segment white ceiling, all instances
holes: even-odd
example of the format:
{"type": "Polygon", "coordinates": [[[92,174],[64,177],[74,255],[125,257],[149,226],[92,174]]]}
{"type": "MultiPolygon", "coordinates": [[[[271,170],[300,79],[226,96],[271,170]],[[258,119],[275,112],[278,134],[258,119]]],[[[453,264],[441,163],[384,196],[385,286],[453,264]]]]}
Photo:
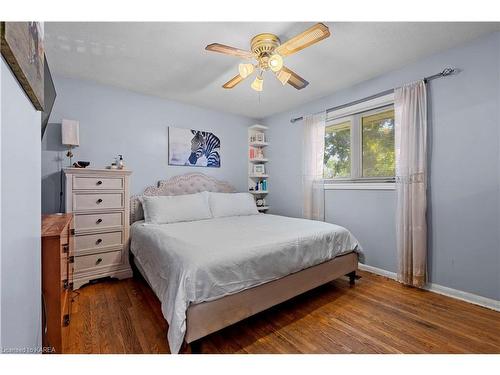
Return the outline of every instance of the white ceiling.
{"type": "Polygon", "coordinates": [[[279,36],[283,42],[307,28],[314,23],[213,23],[176,22],[156,23],[73,23],[45,22],[47,56],[52,72],[56,75],[86,79],[151,95],[256,118],[260,118],[287,110],[338,90],[398,68],[441,50],[460,44],[484,34],[500,30],[500,23],[358,23],[328,22],[332,37],[284,59],[285,64],[311,83],[300,92],[287,84],[284,88],[270,73],[264,76],[264,90],[260,95],[249,87],[253,79],[248,79],[229,91],[220,87],[237,73],[238,58],[205,51],[205,45],[216,42],[248,50],[251,37],[262,32],[270,32],[279,36]]]}

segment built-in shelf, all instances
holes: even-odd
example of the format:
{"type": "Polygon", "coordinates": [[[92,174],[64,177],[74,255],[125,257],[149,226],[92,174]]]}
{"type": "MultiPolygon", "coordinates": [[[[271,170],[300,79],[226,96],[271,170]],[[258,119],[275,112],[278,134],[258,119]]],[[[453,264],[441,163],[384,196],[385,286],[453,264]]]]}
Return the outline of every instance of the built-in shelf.
{"type": "Polygon", "coordinates": [[[269,145],[269,142],[251,142],[250,141],[249,146],[254,147],[265,147],[269,145]]]}
{"type": "Polygon", "coordinates": [[[262,159],[257,158],[255,159],[250,159],[248,160],[252,163],[264,163],[268,162],[268,159],[266,158],[260,158],[262,159]]]}
{"type": "Polygon", "coordinates": [[[268,129],[268,127],[263,125],[257,124],[255,125],[253,125],[248,128],[251,130],[255,130],[264,131],[268,129]]]}
{"type": "Polygon", "coordinates": [[[268,128],[266,125],[256,124],[248,127],[248,189],[254,189],[257,187],[260,190],[249,190],[255,200],[257,206],[257,202],[263,206],[257,207],[260,213],[265,213],[269,208],[266,201],[269,193],[268,189],[269,189],[268,181],[269,175],[268,163],[269,161],[267,153],[268,149],[266,148],[269,144],[266,132],[267,132],[268,128]]]}

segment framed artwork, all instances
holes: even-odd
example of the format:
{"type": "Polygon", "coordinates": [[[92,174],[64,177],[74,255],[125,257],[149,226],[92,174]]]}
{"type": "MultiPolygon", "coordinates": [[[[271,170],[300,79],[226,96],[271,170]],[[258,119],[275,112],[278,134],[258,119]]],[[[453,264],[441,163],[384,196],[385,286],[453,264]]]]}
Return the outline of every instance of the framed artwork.
{"type": "Polygon", "coordinates": [[[213,133],[199,130],[170,127],[168,129],[168,161],[169,165],[180,166],[189,166],[204,167],[219,168],[221,164],[220,151],[220,139],[213,133]]]}
{"type": "Polygon", "coordinates": [[[256,175],[265,174],[265,165],[263,164],[255,164],[253,169],[253,173],[256,175]]]}
{"type": "Polygon", "coordinates": [[[43,31],[40,22],[1,22],[0,27],[1,52],[21,86],[33,104],[36,109],[40,111],[44,109],[44,56],[43,31]]]}
{"type": "Polygon", "coordinates": [[[265,137],[264,133],[260,132],[255,135],[255,138],[258,143],[259,142],[265,142],[265,137]]]}

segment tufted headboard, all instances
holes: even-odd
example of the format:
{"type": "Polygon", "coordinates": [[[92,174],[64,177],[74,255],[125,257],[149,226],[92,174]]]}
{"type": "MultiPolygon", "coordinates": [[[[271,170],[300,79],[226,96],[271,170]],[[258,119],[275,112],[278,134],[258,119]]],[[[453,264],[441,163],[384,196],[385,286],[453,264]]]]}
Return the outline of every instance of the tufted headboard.
{"type": "Polygon", "coordinates": [[[164,196],[190,194],[206,191],[213,192],[234,192],[237,190],[228,183],[214,178],[201,173],[191,173],[173,177],[167,180],[160,180],[156,186],[151,186],[147,187],[142,195],[135,195],[130,198],[130,224],[143,219],[144,217],[140,196],[164,196]]]}

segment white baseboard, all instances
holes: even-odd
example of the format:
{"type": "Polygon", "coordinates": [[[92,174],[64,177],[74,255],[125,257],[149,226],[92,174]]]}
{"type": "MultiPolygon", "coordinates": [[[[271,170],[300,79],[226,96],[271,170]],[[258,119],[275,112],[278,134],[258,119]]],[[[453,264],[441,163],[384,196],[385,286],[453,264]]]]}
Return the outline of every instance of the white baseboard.
{"type": "Polygon", "coordinates": [[[358,268],[361,270],[377,274],[378,275],[384,276],[394,280],[396,280],[397,276],[396,273],[385,270],[375,267],[364,264],[358,263],[358,268]]]}
{"type": "MultiPolygon", "coordinates": [[[[459,290],[432,283],[428,283],[424,289],[439,294],[443,295],[477,305],[491,309],[496,311],[500,311],[500,301],[459,290]]],[[[386,277],[394,280],[398,279],[396,273],[360,263],[358,266],[360,270],[366,271],[386,277]]]]}

